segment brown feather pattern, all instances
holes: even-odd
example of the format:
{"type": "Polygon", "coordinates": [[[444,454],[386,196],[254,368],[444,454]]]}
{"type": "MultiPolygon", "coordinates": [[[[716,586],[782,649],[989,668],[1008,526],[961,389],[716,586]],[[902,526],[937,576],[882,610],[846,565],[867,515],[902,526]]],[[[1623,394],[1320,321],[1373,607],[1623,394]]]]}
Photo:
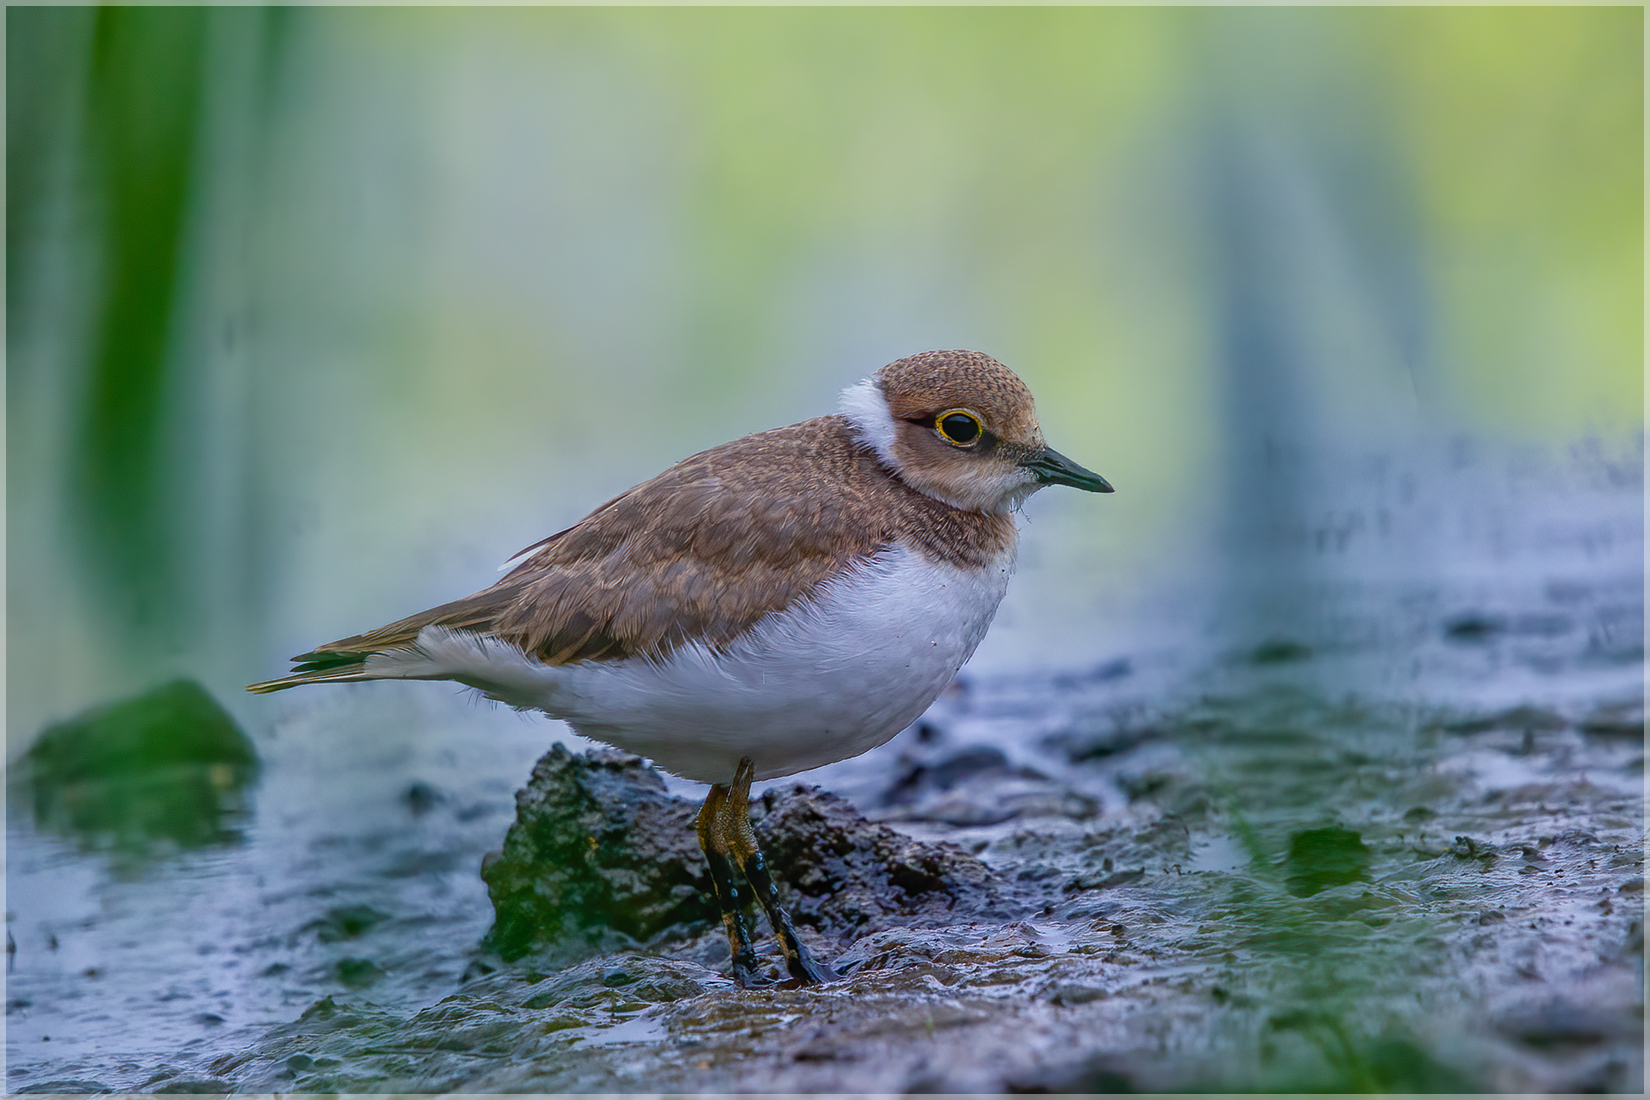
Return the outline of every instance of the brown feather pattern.
{"type": "Polygon", "coordinates": [[[900,541],[935,560],[962,566],[984,566],[1011,549],[1016,535],[1011,517],[957,509],[915,491],[884,469],[841,416],[827,416],[739,439],[690,457],[601,507],[577,524],[529,548],[530,556],[499,582],[480,592],[361,635],[331,643],[295,660],[336,665],[343,658],[411,646],[422,628],[434,625],[495,635],[550,665],[645,655],[662,659],[689,640],[724,648],[766,616],[808,596],[847,564],[900,541]]]}

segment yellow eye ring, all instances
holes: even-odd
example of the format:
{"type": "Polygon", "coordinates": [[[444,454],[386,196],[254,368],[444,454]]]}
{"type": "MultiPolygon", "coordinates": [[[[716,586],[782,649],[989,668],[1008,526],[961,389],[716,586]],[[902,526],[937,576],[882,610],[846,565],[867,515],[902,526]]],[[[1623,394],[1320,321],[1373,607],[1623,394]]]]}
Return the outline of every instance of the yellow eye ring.
{"type": "Polygon", "coordinates": [[[934,429],[946,442],[958,447],[970,446],[979,440],[984,434],[983,423],[977,415],[966,409],[953,409],[938,414],[934,419],[934,429]]]}

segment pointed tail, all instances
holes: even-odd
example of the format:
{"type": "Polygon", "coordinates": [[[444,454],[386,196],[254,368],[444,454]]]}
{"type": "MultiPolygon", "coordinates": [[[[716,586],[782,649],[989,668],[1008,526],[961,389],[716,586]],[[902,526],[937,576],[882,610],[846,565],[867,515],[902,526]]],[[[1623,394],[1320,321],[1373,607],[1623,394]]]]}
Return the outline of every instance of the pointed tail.
{"type": "Polygon", "coordinates": [[[248,685],[247,690],[254,693],[268,693],[307,684],[354,682],[378,679],[438,679],[449,674],[429,663],[418,646],[418,636],[425,627],[438,626],[452,631],[485,633],[493,628],[495,620],[524,583],[520,578],[508,578],[479,593],[423,611],[376,630],[331,642],[293,658],[294,668],[287,676],[248,685]]]}
{"type": "Polygon", "coordinates": [[[385,674],[369,672],[366,667],[367,658],[372,655],[370,651],[352,652],[315,651],[292,658],[295,666],[291,674],[280,678],[248,685],[246,691],[262,694],[307,684],[351,682],[383,678],[385,674]]]}

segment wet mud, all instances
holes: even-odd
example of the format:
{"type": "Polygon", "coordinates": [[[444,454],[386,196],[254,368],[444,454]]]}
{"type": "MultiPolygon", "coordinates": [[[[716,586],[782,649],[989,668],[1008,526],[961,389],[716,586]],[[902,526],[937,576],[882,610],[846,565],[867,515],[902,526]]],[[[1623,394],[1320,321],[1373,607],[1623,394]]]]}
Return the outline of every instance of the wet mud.
{"type": "MultiPolygon", "coordinates": [[[[75,935],[138,938],[116,908],[49,925],[19,922],[20,962],[9,988],[11,1092],[1069,1092],[1134,1091],[1641,1092],[1643,1087],[1643,599],[1637,551],[1605,570],[1589,533],[1575,559],[1502,581],[1396,582],[1325,595],[1316,625],[1239,639],[1190,669],[1142,651],[1039,674],[966,674],[916,726],[864,758],[758,790],[753,823],[799,936],[843,978],[813,989],[789,988],[762,914],[750,913],[772,986],[736,988],[694,833],[696,791],[619,752],[550,750],[510,801],[527,761],[497,763],[497,797],[457,784],[488,762],[433,756],[410,785],[373,760],[344,767],[333,745],[314,769],[367,809],[353,831],[303,827],[303,784],[289,779],[244,823],[213,801],[204,850],[226,877],[250,861],[232,839],[246,822],[253,852],[280,851],[237,896],[224,877],[186,881],[199,934],[163,948],[153,975],[73,954],[75,935]],[[162,1020],[140,1043],[106,1020],[124,1010],[162,1020]],[[253,913],[244,926],[211,919],[214,905],[253,913]],[[41,976],[59,938],[73,963],[41,976]],[[291,819],[270,849],[258,832],[291,819]],[[267,994],[255,1017],[241,1002],[267,994]]],[[[64,837],[64,850],[152,841],[52,809],[37,819],[14,808],[11,828],[64,837]]],[[[88,778],[64,764],[33,796],[48,808],[88,778]]],[[[250,766],[231,736],[210,774],[250,766]]],[[[38,873],[52,883],[82,864],[74,853],[38,873]]],[[[134,877],[163,885],[170,856],[134,877]]],[[[278,779],[302,762],[295,753],[264,768],[278,779]]]]}
{"type": "Polygon", "coordinates": [[[460,986],[416,1012],[375,1005],[368,996],[328,995],[245,1050],[115,1084],[147,1090],[326,1091],[1106,1091],[1210,1088],[1417,1091],[1637,1091],[1642,1080],[1641,714],[1625,701],[1572,714],[1541,708],[1451,714],[1329,700],[1283,686],[1212,698],[1143,726],[1124,714],[1049,738],[1069,766],[1054,776],[938,734],[914,748],[867,818],[838,796],[796,783],[769,788],[754,808],[757,827],[799,930],[846,977],[821,989],[737,989],[727,975],[726,940],[703,899],[691,800],[673,797],[645,763],[612,751],[550,752],[518,799],[520,816],[486,871],[497,922],[460,986]],[[991,783],[1011,784],[1015,808],[1005,820],[991,783]],[[1105,725],[1137,731],[1094,749],[1105,725]]]}

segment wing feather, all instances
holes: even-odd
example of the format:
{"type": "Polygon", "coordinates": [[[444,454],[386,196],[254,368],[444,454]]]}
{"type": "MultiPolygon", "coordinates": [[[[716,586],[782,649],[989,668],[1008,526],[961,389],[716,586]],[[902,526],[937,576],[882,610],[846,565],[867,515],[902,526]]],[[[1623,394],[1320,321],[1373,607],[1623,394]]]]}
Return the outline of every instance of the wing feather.
{"type": "Polygon", "coordinates": [[[692,457],[602,506],[579,523],[523,550],[519,564],[490,588],[362,634],[332,642],[297,657],[293,675],[252,688],[271,691],[301,683],[364,678],[364,661],[370,654],[414,646],[420,631],[431,625],[497,636],[549,665],[646,655],[661,659],[690,639],[717,649],[728,644],[765,616],[807,596],[853,559],[871,555],[898,535],[892,524],[866,521],[879,513],[873,499],[889,482],[839,417],[826,417],[735,441],[692,457]],[[826,486],[828,500],[812,496],[826,486]]]}

